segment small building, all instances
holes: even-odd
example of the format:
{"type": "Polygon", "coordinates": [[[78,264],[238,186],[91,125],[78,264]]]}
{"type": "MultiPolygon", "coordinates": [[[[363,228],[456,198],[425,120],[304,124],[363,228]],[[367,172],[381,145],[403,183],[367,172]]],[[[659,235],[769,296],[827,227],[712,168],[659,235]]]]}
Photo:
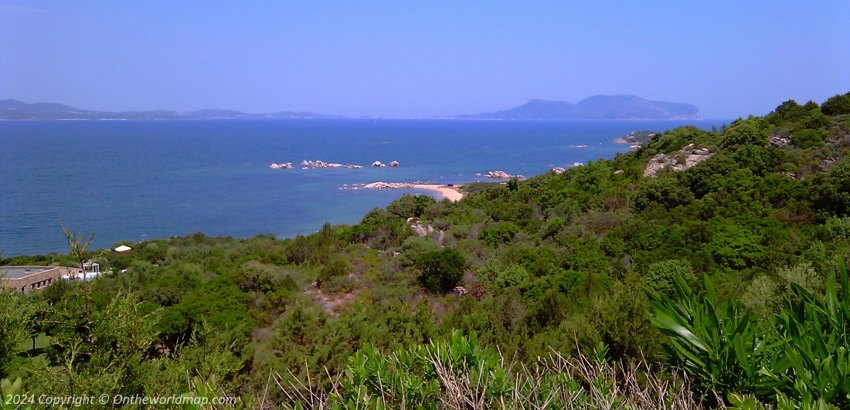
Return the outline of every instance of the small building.
{"type": "Polygon", "coordinates": [[[77,268],[66,268],[64,273],[61,277],[62,280],[78,280],[89,281],[99,277],[101,273],[99,264],[95,262],[89,261],[84,263],[83,269],[77,268]]]}
{"type": "Polygon", "coordinates": [[[28,293],[45,287],[59,280],[64,275],[68,274],[68,268],[57,266],[0,266],[0,287],[8,288],[12,288],[23,293],[28,293]]]}

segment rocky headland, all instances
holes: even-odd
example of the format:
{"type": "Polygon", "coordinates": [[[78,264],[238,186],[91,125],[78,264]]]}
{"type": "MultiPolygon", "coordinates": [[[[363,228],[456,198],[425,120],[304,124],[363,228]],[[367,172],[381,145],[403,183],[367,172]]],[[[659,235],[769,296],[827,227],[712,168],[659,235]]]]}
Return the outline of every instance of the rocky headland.
{"type": "Polygon", "coordinates": [[[660,133],[652,131],[633,131],[622,137],[615,138],[612,142],[619,144],[625,144],[630,145],[630,148],[638,148],[644,144],[648,142],[657,135],[660,133]]]}

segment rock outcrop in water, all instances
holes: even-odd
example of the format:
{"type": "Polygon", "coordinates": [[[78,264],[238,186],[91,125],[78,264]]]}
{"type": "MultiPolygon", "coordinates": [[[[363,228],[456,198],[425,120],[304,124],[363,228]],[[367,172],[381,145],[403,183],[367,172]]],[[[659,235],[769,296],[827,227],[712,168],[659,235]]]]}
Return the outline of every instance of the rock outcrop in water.
{"type": "Polygon", "coordinates": [[[313,161],[307,160],[301,162],[302,169],[308,169],[331,168],[340,168],[355,169],[359,169],[364,168],[360,165],[354,164],[331,163],[318,160],[313,161]]]}
{"type": "Polygon", "coordinates": [[[362,185],[362,188],[367,189],[404,189],[413,188],[417,184],[409,183],[400,183],[377,181],[379,182],[374,182],[362,185]]]}
{"type": "Polygon", "coordinates": [[[511,179],[509,178],[525,179],[525,176],[521,175],[513,175],[501,170],[494,171],[490,171],[486,173],[486,177],[494,179],[511,179]]]}

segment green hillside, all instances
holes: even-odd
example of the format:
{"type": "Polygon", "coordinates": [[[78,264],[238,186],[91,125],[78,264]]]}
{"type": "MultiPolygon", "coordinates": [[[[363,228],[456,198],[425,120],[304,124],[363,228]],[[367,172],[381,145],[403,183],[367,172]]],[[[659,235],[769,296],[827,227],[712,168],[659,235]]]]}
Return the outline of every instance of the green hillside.
{"type": "MultiPolygon", "coordinates": [[[[785,101],[767,116],[739,119],[713,132],[686,126],[658,135],[635,151],[566,171],[476,189],[459,202],[437,201],[425,196],[405,196],[383,209],[372,210],[355,226],[325,226],[316,234],[279,241],[268,235],[245,239],[193,236],[136,243],[127,255],[98,250],[87,255],[115,272],[90,283],[59,283],[32,295],[0,293],[0,378],[23,380],[17,391],[54,395],[225,395],[239,397],[236,408],[273,408],[302,402],[304,408],[317,407],[317,401],[346,408],[443,408],[540,408],[591,408],[732,407],[847,408],[850,404],[850,356],[846,330],[850,327],[850,290],[842,267],[850,260],[850,96],[848,92],[821,103],[785,101]],[[38,335],[40,344],[33,350],[30,335],[38,335]]],[[[76,263],[65,255],[4,258],[3,265],[76,263]]]]}

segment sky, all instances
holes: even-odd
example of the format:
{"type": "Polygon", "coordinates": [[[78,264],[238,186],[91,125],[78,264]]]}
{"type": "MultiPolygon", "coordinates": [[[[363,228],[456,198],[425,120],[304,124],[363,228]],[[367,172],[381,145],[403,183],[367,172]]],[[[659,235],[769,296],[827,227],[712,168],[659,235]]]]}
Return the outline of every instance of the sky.
{"type": "Polygon", "coordinates": [[[846,0],[809,2],[793,1],[473,1],[160,1],[54,1],[0,0],[0,99],[13,98],[28,102],[57,102],[81,108],[112,111],[163,109],[182,110],[218,108],[257,113],[300,111],[342,115],[415,118],[487,112],[514,107],[534,98],[575,102],[597,94],[634,94],[648,99],[692,103],[701,109],[704,118],[730,119],[741,116],[766,114],[786,99],[822,101],[833,95],[850,91],[850,3],[846,0]]]}

